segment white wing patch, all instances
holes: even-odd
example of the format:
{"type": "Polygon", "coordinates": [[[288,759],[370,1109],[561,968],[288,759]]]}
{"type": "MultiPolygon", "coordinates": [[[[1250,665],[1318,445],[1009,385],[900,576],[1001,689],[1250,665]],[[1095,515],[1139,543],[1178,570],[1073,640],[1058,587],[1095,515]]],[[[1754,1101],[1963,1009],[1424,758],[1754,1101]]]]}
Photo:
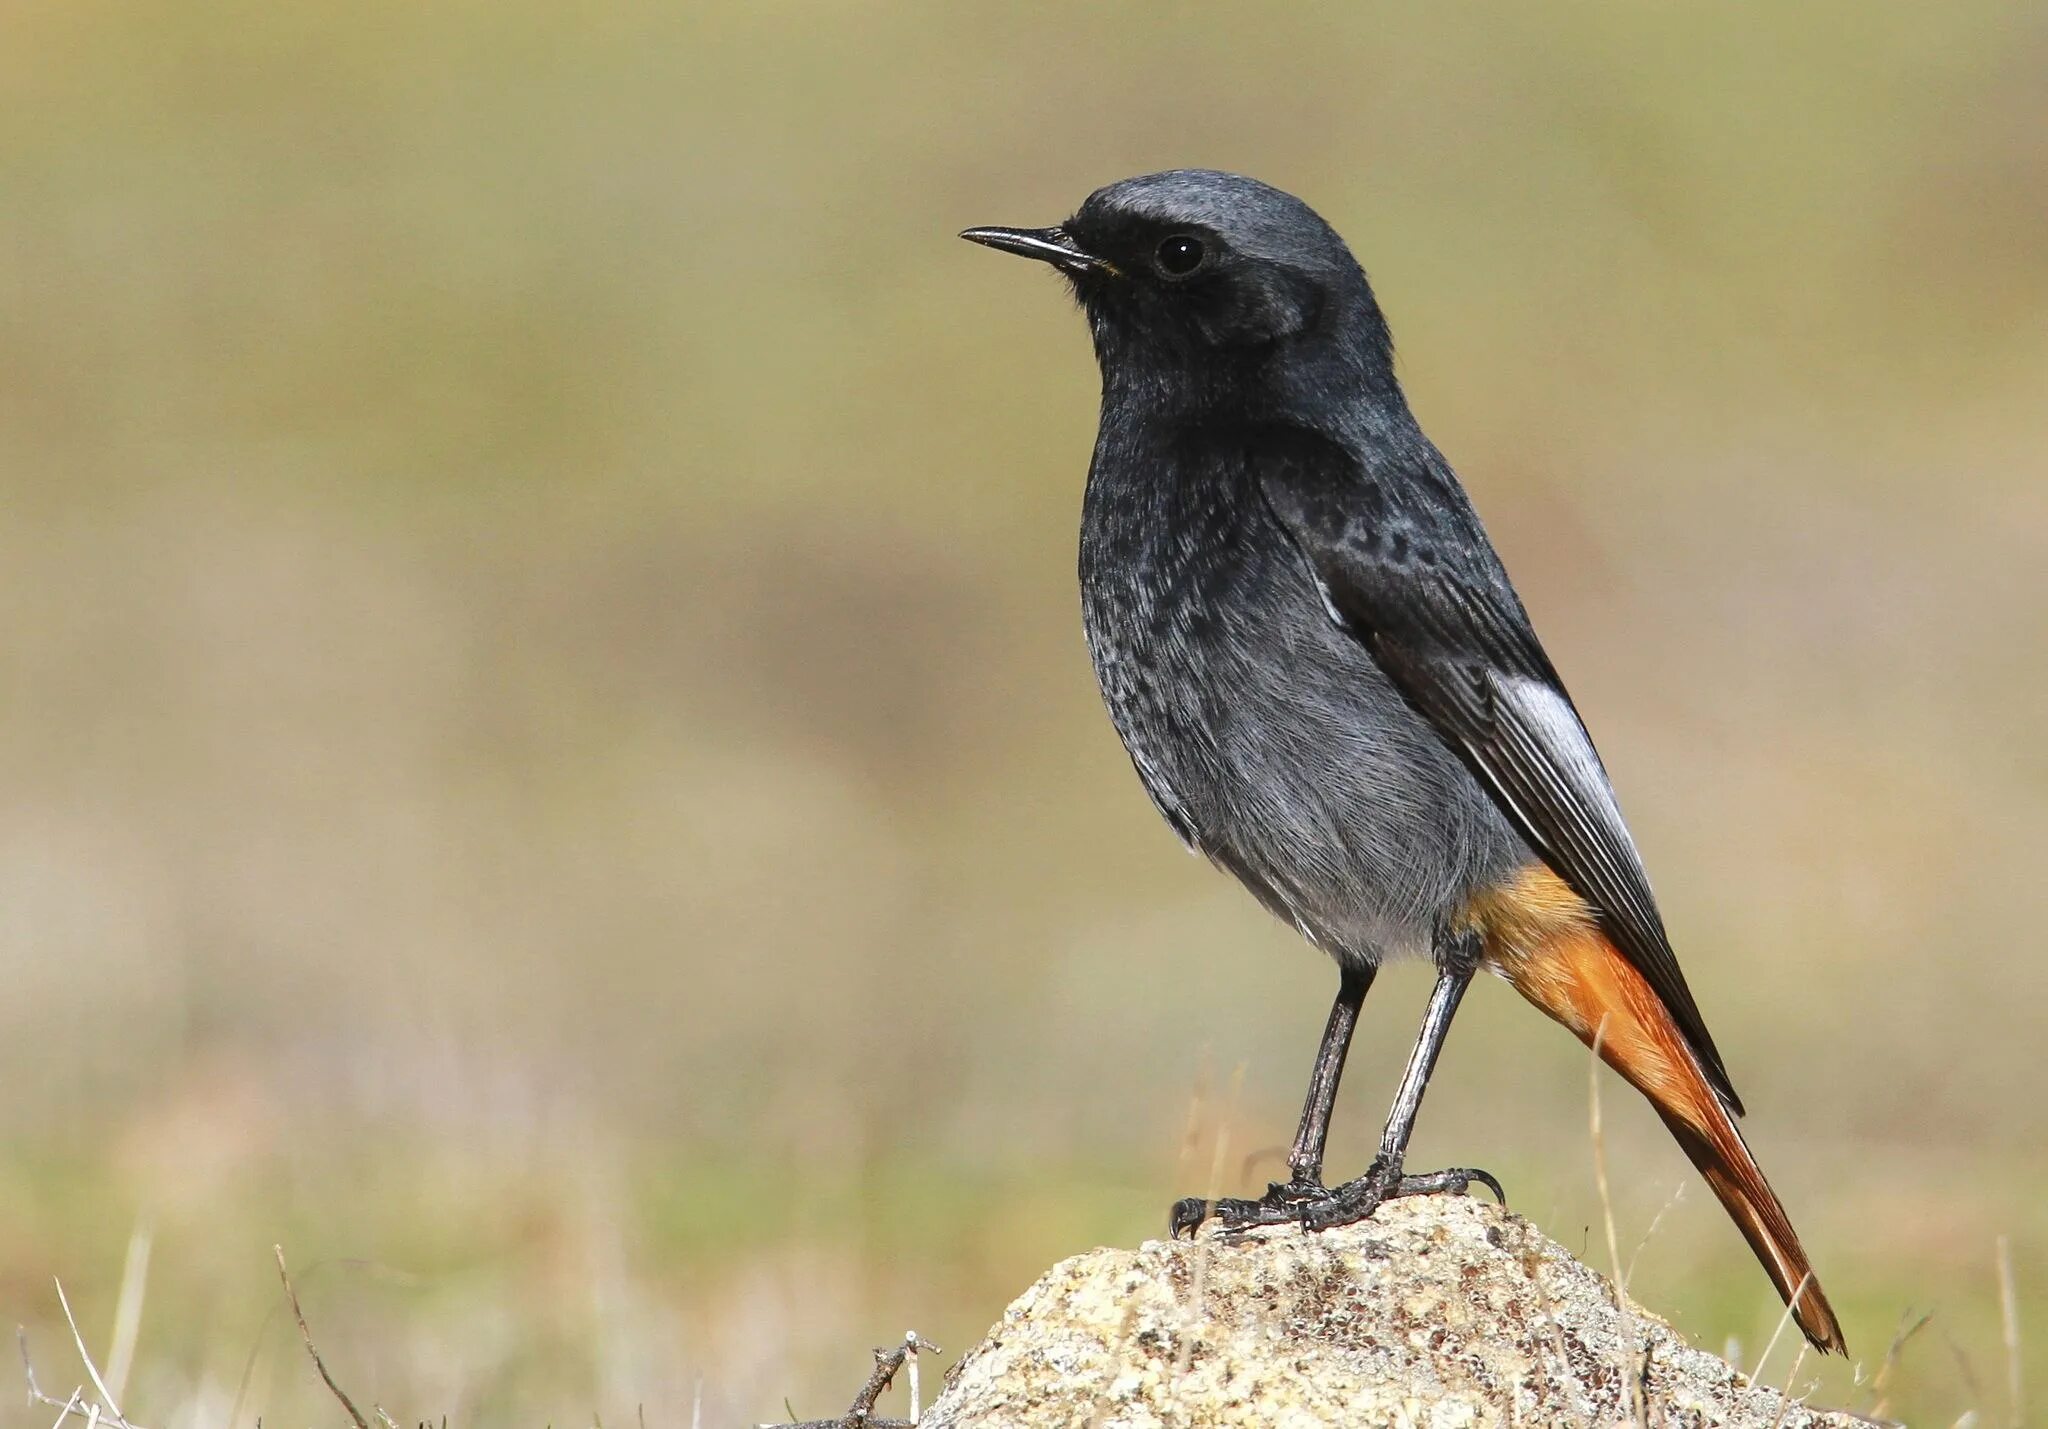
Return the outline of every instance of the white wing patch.
{"type": "Polygon", "coordinates": [[[1518,721],[1535,736],[1549,761],[1576,794],[1606,817],[1604,821],[1631,853],[1638,857],[1599,757],[1570,703],[1551,686],[1522,676],[1488,676],[1500,700],[1514,711],[1518,721]]]}

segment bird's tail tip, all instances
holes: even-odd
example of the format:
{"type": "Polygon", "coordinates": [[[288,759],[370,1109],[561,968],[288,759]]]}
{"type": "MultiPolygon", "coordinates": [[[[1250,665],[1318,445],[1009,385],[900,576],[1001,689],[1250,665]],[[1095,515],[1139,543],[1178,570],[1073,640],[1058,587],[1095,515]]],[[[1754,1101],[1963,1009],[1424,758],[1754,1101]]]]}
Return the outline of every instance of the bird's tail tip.
{"type": "Polygon", "coordinates": [[[1785,1209],[1754,1160],[1733,1121],[1722,1110],[1722,1124],[1705,1133],[1660,1105],[1657,1109],[1750,1245],[1784,1300],[1795,1323],[1816,1350],[1848,1356],[1848,1349],[1837,1315],[1817,1279],[1785,1209]]]}
{"type": "Polygon", "coordinates": [[[1497,920],[1489,950],[1491,963],[1531,1002],[1573,1031],[1651,1101],[1755,1252],[1806,1338],[1821,1351],[1848,1354],[1839,1320],[1815,1276],[1786,1212],[1743,1140],[1730,1107],[1715,1090],[1670,1013],[1644,979],[1575,901],[1554,900],[1556,908],[1522,903],[1509,923],[1497,920]]]}

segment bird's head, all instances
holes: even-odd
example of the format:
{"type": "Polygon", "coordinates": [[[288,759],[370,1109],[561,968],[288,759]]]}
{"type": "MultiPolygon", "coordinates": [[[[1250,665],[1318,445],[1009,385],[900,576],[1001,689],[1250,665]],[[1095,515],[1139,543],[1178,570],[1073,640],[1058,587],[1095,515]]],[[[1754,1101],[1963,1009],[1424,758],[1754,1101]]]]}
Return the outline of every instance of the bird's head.
{"type": "Polygon", "coordinates": [[[1049,263],[1067,276],[1088,316],[1107,380],[1165,369],[1211,372],[1340,360],[1358,376],[1392,375],[1386,328],[1363,272],[1340,237],[1303,201],[1254,179],[1209,170],[1183,169],[1127,179],[1095,191],[1069,220],[1050,229],[970,228],[960,235],[976,243],[1049,263]]]}

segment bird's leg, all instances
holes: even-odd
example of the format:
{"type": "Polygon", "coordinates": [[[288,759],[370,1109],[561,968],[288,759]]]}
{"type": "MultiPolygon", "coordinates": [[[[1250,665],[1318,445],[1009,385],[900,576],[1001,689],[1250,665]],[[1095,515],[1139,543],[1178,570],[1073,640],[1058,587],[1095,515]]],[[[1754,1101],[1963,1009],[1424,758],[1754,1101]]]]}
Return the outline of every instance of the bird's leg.
{"type": "Polygon", "coordinates": [[[1330,1122],[1345,1062],[1364,998],[1375,977],[1373,965],[1340,965],[1340,984],[1318,1050],[1298,1130],[1288,1158],[1290,1184],[1303,1187],[1319,1187],[1330,1122]]]}
{"type": "MultiPolygon", "coordinates": [[[[1479,963],[1476,939],[1467,936],[1446,950],[1419,1034],[1391,1108],[1378,1155],[1364,1175],[1332,1189],[1318,1183],[1274,1185],[1259,1200],[1227,1200],[1216,1203],[1213,1214],[1229,1229],[1291,1222],[1313,1231],[1365,1220],[1386,1200],[1409,1195],[1464,1192],[1475,1182],[1486,1186],[1504,1203],[1505,1195],[1496,1177],[1478,1168],[1457,1168],[1417,1175],[1405,1174],[1404,1159],[1422,1098],[1456,1011],[1479,963]]],[[[1323,1062],[1321,1055],[1296,1153],[1313,1141],[1319,1158],[1320,1136],[1327,1126],[1327,1109],[1318,1127],[1314,1113],[1323,1062]]],[[[1206,1203],[1192,1199],[1176,1204],[1170,1224],[1174,1232],[1191,1231],[1211,1212],[1206,1203]]],[[[1339,1021],[1333,1009],[1332,1028],[1339,1021]]]]}
{"type": "MultiPolygon", "coordinates": [[[[1320,1178],[1331,1116],[1347,1054],[1365,996],[1375,977],[1373,965],[1340,962],[1340,984],[1318,1050],[1298,1130],[1288,1158],[1289,1180],[1270,1184],[1265,1195],[1255,1201],[1218,1201],[1213,1212],[1234,1224],[1259,1224],[1262,1215],[1278,1220],[1297,1220],[1302,1207],[1329,1198],[1320,1178]]],[[[1169,1213],[1170,1233],[1192,1232],[1212,1211],[1208,1201],[1191,1196],[1176,1203],[1169,1213]]]]}
{"type": "Polygon", "coordinates": [[[1366,1219],[1386,1200],[1411,1195],[1466,1191],[1474,1181],[1487,1186],[1504,1205],[1506,1197],[1496,1177],[1478,1168],[1456,1168],[1416,1175],[1405,1174],[1404,1159],[1422,1098],[1453,1018],[1478,964],[1476,943],[1468,937],[1445,958],[1383,1133],[1379,1153],[1365,1174],[1330,1191],[1324,1198],[1301,1208],[1297,1218],[1306,1229],[1322,1229],[1366,1219]]]}

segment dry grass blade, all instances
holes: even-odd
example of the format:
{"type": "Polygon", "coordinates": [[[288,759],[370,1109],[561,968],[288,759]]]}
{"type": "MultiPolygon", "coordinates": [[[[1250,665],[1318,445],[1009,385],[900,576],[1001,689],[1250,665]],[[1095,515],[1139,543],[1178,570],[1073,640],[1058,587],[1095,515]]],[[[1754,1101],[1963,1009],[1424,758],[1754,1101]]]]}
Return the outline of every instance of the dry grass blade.
{"type": "Polygon", "coordinates": [[[1869,1381],[1868,1392],[1872,1399],[1867,1410],[1868,1417],[1884,1419],[1890,1406],[1885,1393],[1892,1373],[1896,1368],[1905,1345],[1930,1323],[1933,1317],[1931,1311],[1913,1319],[1909,1309],[1900,1319],[1899,1328],[1895,1333],[1881,1362],[1869,1381]]]}
{"type": "Polygon", "coordinates": [[[1802,1342],[1781,1390],[1781,1403],[1777,1414],[1773,1419],[1770,1429],[1779,1429],[1795,1402],[1792,1395],[1792,1386],[1809,1348],[1802,1342]]]}
{"type": "Polygon", "coordinates": [[[1626,1345],[1623,1375],[1631,1418],[1642,1429],[1648,1429],[1647,1407],[1638,1370],[1635,1325],[1619,1249],[1607,1167],[1599,1083],[1602,1049],[1608,1020],[1604,1014],[1590,1046],[1589,1077],[1589,1119],[1597,1189],[1616,1292],[1616,1304],[1626,1345]]]}
{"type": "MultiPolygon", "coordinates": [[[[323,1381],[351,1418],[357,1429],[370,1429],[367,1421],[330,1374],[317,1349],[290,1278],[281,1245],[274,1246],[274,1253],[281,1281],[289,1304],[300,1331],[305,1348],[323,1381]]],[[[380,1412],[380,1418],[390,1421],[380,1412]]]]}
{"type": "MultiPolygon", "coordinates": [[[[1985,1398],[1982,1385],[1969,1354],[1948,1326],[1943,1326],[1943,1337],[1955,1366],[1956,1373],[1964,1391],[1965,1403],[1982,1403],[1985,1398]]],[[[1968,1412],[1974,1417],[1978,1412],[1974,1409],[1968,1412]]]]}
{"type": "Polygon", "coordinates": [[[138,1340],[141,1316],[146,1293],[153,1232],[148,1220],[138,1220],[128,1244],[117,1300],[108,1358],[107,1376],[115,1394],[124,1398],[138,1340]]]}
{"type": "MultiPolygon", "coordinates": [[[[115,1420],[126,1423],[116,1397],[111,1393],[89,1353],[60,1281],[53,1278],[58,1298],[82,1360],[108,1414],[115,1420]]],[[[95,1417],[100,1406],[95,1405],[95,1417]]]]}
{"type": "Polygon", "coordinates": [[[141,1429],[120,1415],[110,1413],[99,1402],[86,1402],[83,1398],[83,1386],[75,1387],[68,1399],[61,1401],[43,1391],[37,1380],[30,1355],[25,1328],[17,1326],[17,1342],[23,1365],[29,1402],[59,1409],[55,1425],[61,1425],[69,1417],[85,1418],[92,1425],[104,1420],[118,1429],[141,1429]]]}
{"type": "Polygon", "coordinates": [[[2001,1234],[1996,1240],[1996,1256],[2000,1298],[2002,1337],[2007,1360],[2007,1391],[2011,1424],[2016,1428],[2025,1422],[2017,1295],[2009,1238],[2001,1234]]]}
{"type": "Polygon", "coordinates": [[[1634,1271],[1643,1252],[1656,1234],[1668,1213],[1682,1200],[1686,1184],[1681,1180],[1674,1187],[1670,1195],[1654,1216],[1631,1254],[1623,1280],[1624,1284],[1632,1283],[1634,1271]]]}
{"type": "MultiPolygon", "coordinates": [[[[1241,1060],[1232,1070],[1224,1113],[1218,1126],[1203,1198],[1212,1206],[1220,1193],[1224,1167],[1228,1159],[1231,1129],[1239,1110],[1248,1064],[1241,1060]]],[[[1182,1337],[1175,1364],[1175,1377],[1186,1376],[1191,1366],[1196,1335],[1191,1332],[1203,1320],[1206,1310],[1206,1278],[1209,1243],[1196,1234],[1191,1251],[1190,1290],[1190,1333],[1182,1337]]]]}
{"type": "Polygon", "coordinates": [[[74,1412],[83,1414],[83,1410],[77,1408],[79,1397],[82,1392],[82,1386],[73,1390],[71,1398],[61,1406],[57,1419],[53,1423],[53,1429],[61,1426],[66,1418],[74,1412]]]}
{"type": "Polygon", "coordinates": [[[1209,1098],[1211,1069],[1209,1049],[1205,1046],[1199,1062],[1178,1152],[1178,1166],[1183,1175],[1188,1173],[1199,1146],[1209,1098]]]}
{"type": "Polygon", "coordinates": [[[1785,1330],[1792,1320],[1793,1308],[1803,1294],[1812,1277],[1810,1271],[1801,1280],[1786,1305],[1750,1376],[1752,1384],[1759,1382],[1764,1367],[1785,1330]]]}

